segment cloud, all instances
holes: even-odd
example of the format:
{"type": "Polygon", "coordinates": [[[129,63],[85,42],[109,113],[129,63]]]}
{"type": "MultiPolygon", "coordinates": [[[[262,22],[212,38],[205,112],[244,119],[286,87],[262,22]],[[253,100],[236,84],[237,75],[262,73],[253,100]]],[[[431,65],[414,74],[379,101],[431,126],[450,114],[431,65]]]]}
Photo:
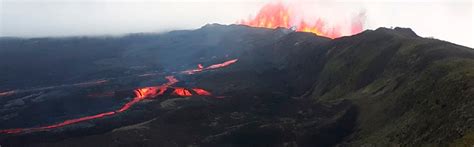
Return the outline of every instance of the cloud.
{"type": "MultiPolygon", "coordinates": [[[[176,29],[193,29],[198,28],[207,23],[215,23],[230,24],[256,14],[260,8],[271,0],[2,0],[0,11],[0,36],[21,36],[28,37],[55,36],[120,34],[138,32],[158,32],[176,29]]],[[[473,27],[473,2],[468,0],[346,0],[296,0],[301,6],[300,10],[304,13],[303,17],[322,16],[335,22],[348,20],[364,10],[366,19],[364,28],[374,29],[381,27],[389,27],[393,26],[410,27],[421,36],[438,38],[474,48],[473,27]]],[[[295,0],[282,0],[293,4],[295,0]]]]}

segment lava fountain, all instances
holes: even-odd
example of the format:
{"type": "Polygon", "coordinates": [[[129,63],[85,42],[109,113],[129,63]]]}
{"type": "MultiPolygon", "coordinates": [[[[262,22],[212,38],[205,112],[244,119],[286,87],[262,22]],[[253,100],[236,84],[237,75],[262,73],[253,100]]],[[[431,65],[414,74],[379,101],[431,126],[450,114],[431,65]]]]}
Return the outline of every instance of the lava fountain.
{"type": "Polygon", "coordinates": [[[275,28],[282,27],[290,29],[295,29],[295,31],[308,32],[314,33],[320,36],[324,36],[330,38],[337,38],[343,36],[353,35],[362,32],[364,28],[363,27],[365,15],[363,12],[353,18],[351,24],[343,24],[331,26],[328,26],[328,21],[320,18],[315,19],[316,21],[311,22],[307,20],[303,19],[296,19],[300,18],[301,14],[298,14],[293,11],[287,6],[282,3],[268,3],[261,8],[255,17],[251,18],[247,20],[242,20],[237,23],[254,27],[275,28]],[[348,30],[350,31],[343,31],[348,30]]]}

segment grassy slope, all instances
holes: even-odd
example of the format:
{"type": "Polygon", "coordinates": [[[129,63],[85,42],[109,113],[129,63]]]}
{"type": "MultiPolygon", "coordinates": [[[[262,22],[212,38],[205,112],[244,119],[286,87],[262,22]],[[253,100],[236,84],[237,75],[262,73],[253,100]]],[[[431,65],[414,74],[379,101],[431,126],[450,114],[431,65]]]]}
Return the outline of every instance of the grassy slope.
{"type": "Polygon", "coordinates": [[[380,145],[387,144],[395,144],[414,145],[434,143],[449,143],[461,138],[458,142],[469,142],[461,139],[467,132],[473,129],[474,119],[474,102],[471,100],[474,96],[474,51],[468,48],[437,40],[420,38],[409,30],[403,29],[390,30],[386,29],[379,29],[375,31],[368,31],[352,37],[343,38],[333,41],[327,54],[328,60],[321,72],[319,78],[309,96],[321,102],[329,102],[344,99],[352,99],[360,109],[360,115],[358,121],[359,127],[353,135],[347,139],[348,143],[359,145],[376,143],[380,145]]]}

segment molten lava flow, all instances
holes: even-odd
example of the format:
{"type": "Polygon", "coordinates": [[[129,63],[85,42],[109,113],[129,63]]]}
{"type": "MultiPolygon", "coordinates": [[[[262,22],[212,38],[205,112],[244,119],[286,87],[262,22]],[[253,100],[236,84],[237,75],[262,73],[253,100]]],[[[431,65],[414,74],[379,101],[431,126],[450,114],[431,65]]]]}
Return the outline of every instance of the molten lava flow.
{"type": "Polygon", "coordinates": [[[219,64],[215,64],[210,66],[206,68],[205,69],[207,70],[220,68],[225,67],[237,62],[239,60],[237,59],[232,59],[234,60],[230,60],[219,64]]]}
{"type": "Polygon", "coordinates": [[[238,59],[234,59],[221,63],[212,65],[205,68],[204,67],[203,65],[199,64],[198,63],[198,68],[196,69],[192,69],[180,72],[186,74],[194,74],[198,72],[202,72],[202,71],[215,69],[224,67],[232,64],[238,61],[238,59]]]}
{"type": "Polygon", "coordinates": [[[198,95],[209,96],[211,95],[211,93],[203,89],[199,88],[193,88],[192,90],[196,92],[198,95]]]}
{"type": "Polygon", "coordinates": [[[33,128],[20,128],[12,129],[0,130],[0,133],[8,133],[6,134],[20,133],[26,131],[40,131],[45,129],[49,129],[61,127],[72,124],[84,121],[95,119],[107,116],[116,114],[116,112],[112,111],[108,112],[106,112],[97,114],[95,115],[83,117],[80,118],[67,120],[60,123],[55,124],[41,127],[33,128]]]}
{"type": "MultiPolygon", "coordinates": [[[[173,93],[171,94],[180,96],[184,97],[188,97],[193,95],[190,90],[187,89],[182,87],[175,87],[173,93]]],[[[196,92],[197,95],[206,96],[210,96],[213,95],[209,92],[203,89],[199,88],[192,88],[192,91],[196,92]]]]}
{"type": "Polygon", "coordinates": [[[111,115],[113,115],[117,112],[112,111],[111,112],[107,112],[94,115],[90,116],[83,117],[75,119],[67,120],[57,124],[46,126],[38,128],[39,129],[49,129],[61,127],[72,124],[88,120],[96,119],[99,118],[111,115]]]}
{"type": "MultiPolygon", "coordinates": [[[[168,76],[165,78],[169,81],[159,86],[151,87],[140,88],[135,90],[135,97],[129,102],[125,104],[119,109],[115,111],[106,112],[97,114],[95,115],[82,117],[74,119],[66,120],[60,123],[45,126],[32,128],[18,128],[12,129],[0,130],[0,133],[5,133],[9,134],[14,133],[20,133],[26,131],[40,131],[42,130],[55,128],[62,127],[68,125],[85,121],[100,118],[107,116],[113,115],[127,110],[133,105],[138,102],[146,98],[150,97],[154,97],[160,95],[162,95],[167,88],[172,85],[178,82],[178,80],[173,76],[168,76]]],[[[190,94],[189,90],[188,93],[190,94]]]]}
{"type": "Polygon", "coordinates": [[[169,81],[168,82],[159,86],[151,87],[140,88],[135,90],[135,92],[134,90],[135,96],[132,101],[129,102],[122,106],[123,107],[116,111],[118,112],[122,112],[128,110],[131,106],[140,101],[146,98],[151,97],[155,97],[161,95],[165,92],[168,87],[178,82],[178,80],[173,76],[168,76],[165,78],[169,81]]]}
{"type": "Polygon", "coordinates": [[[192,96],[191,92],[188,90],[184,88],[178,87],[173,91],[173,94],[180,96],[186,97],[188,96],[192,96]]]}
{"type": "Polygon", "coordinates": [[[364,30],[363,29],[364,12],[353,18],[352,23],[346,28],[351,31],[344,33],[342,28],[339,26],[333,26],[335,27],[328,26],[326,21],[319,18],[314,23],[310,23],[306,20],[302,19],[298,21],[297,18],[302,17],[289,10],[291,9],[281,3],[272,4],[274,3],[270,3],[263,6],[258,13],[253,19],[242,20],[238,23],[254,27],[275,28],[281,27],[288,28],[296,27],[296,31],[311,32],[321,36],[324,36],[330,38],[336,38],[340,37],[344,35],[351,35],[359,33],[364,30]]]}
{"type": "Polygon", "coordinates": [[[148,87],[144,88],[141,88],[134,91],[135,95],[135,96],[132,100],[121,107],[117,112],[122,112],[128,110],[131,106],[140,101],[144,99],[148,96],[154,95],[156,93],[157,89],[154,87],[148,87]]]}
{"type": "MultiPolygon", "coordinates": [[[[144,99],[158,96],[163,95],[166,90],[179,81],[173,76],[167,76],[166,78],[168,82],[158,86],[147,87],[141,88],[134,90],[135,97],[130,101],[126,103],[118,109],[114,111],[105,112],[89,116],[66,120],[62,122],[50,125],[31,128],[19,128],[0,130],[0,133],[6,133],[8,134],[25,132],[30,131],[41,131],[47,129],[62,127],[68,125],[90,120],[100,118],[117,114],[123,112],[127,110],[135,104],[143,100],[144,99]]],[[[198,64],[198,68],[190,71],[193,71],[190,73],[199,72],[205,70],[210,70],[224,67],[232,64],[238,61],[234,59],[219,64],[215,64],[207,67],[206,68],[200,64],[198,64]]],[[[191,91],[185,88],[177,87],[172,93],[181,96],[192,96],[191,91]]],[[[204,89],[198,88],[193,88],[192,90],[198,95],[209,96],[212,94],[204,89]]],[[[104,80],[98,80],[100,81],[89,82],[74,84],[74,86],[89,85],[96,84],[100,84],[108,81],[104,80]]],[[[8,91],[0,93],[0,96],[10,95],[17,91],[8,91]]],[[[221,98],[220,96],[215,98],[221,98]]]]}

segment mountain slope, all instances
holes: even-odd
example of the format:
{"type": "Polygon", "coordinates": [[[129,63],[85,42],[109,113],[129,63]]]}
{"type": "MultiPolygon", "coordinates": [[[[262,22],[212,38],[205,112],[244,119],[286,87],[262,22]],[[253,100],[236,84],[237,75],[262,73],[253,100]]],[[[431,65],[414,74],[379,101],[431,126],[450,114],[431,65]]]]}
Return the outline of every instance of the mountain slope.
{"type": "MultiPolygon", "coordinates": [[[[177,84],[181,86],[201,87],[211,90],[213,95],[225,97],[219,99],[196,96],[188,97],[166,96],[147,101],[123,115],[90,122],[96,124],[89,127],[67,128],[63,130],[28,133],[0,138],[7,145],[64,146],[138,146],[322,146],[371,145],[380,146],[393,145],[414,146],[435,144],[472,145],[474,133],[474,53],[472,49],[439,40],[419,37],[412,30],[404,28],[368,30],[356,35],[334,39],[325,38],[310,33],[296,32],[281,28],[273,29],[254,28],[245,26],[211,24],[196,30],[177,31],[161,34],[138,34],[115,38],[108,41],[90,38],[101,43],[85,46],[101,52],[113,51],[112,55],[100,54],[91,59],[92,54],[76,57],[82,61],[69,65],[80,72],[74,80],[92,79],[97,77],[122,76],[151,71],[176,71],[193,68],[198,64],[208,65],[230,59],[238,59],[237,63],[222,69],[202,72],[178,77],[184,81],[177,84]],[[119,48],[108,49],[111,45],[119,48]]],[[[25,48],[17,46],[38,41],[36,39],[18,41],[4,40],[0,43],[8,45],[8,55],[26,56],[18,53],[29,48],[44,48],[39,46],[25,48]]],[[[1,86],[6,88],[22,84],[15,81],[26,77],[3,78],[7,82],[1,86]]],[[[53,39],[55,43],[47,44],[54,50],[61,50],[61,44],[75,45],[64,41],[53,39]]],[[[18,63],[14,70],[2,71],[9,74],[26,69],[32,70],[27,64],[18,63]]],[[[105,88],[123,90],[127,80],[120,80],[119,84],[105,88]]],[[[153,80],[132,79],[143,86],[153,80]]],[[[33,81],[55,76],[45,74],[39,78],[27,77],[33,81]]],[[[72,80],[65,76],[51,83],[72,80]]],[[[38,67],[47,66],[49,62],[36,62],[38,67]]],[[[80,44],[85,44],[79,39],[65,39],[80,44]]],[[[53,61],[70,63],[66,58],[53,61]]],[[[50,69],[61,74],[69,74],[50,69]]],[[[31,59],[40,59],[36,55],[31,59]]],[[[6,68],[10,64],[0,66],[6,68]]]]}
{"type": "MultiPolygon", "coordinates": [[[[375,143],[380,144],[398,143],[406,145],[416,145],[430,143],[437,144],[451,142],[472,130],[474,106],[472,99],[474,95],[474,53],[472,49],[433,39],[427,39],[416,36],[411,30],[399,28],[391,29],[380,28],[374,31],[367,31],[354,36],[336,39],[327,44],[326,48],[329,48],[326,55],[327,61],[322,69],[313,75],[319,75],[313,87],[305,96],[323,102],[331,102],[339,100],[351,100],[356,104],[360,111],[357,131],[346,141],[351,144],[375,143]]],[[[293,57],[299,61],[304,54],[293,57]]],[[[315,57],[310,55],[306,58],[319,58],[317,53],[315,57]]],[[[307,63],[306,67],[311,67],[315,63],[307,63]]]]}

